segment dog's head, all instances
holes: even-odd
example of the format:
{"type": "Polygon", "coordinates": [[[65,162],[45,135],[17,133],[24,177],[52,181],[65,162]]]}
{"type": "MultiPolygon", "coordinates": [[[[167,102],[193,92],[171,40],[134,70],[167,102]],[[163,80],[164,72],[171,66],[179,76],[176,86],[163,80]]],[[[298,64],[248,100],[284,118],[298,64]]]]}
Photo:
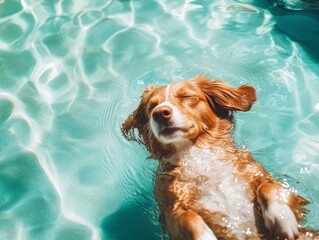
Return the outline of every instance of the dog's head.
{"type": "Polygon", "coordinates": [[[187,142],[195,143],[198,139],[211,137],[218,138],[229,137],[232,131],[233,126],[232,119],[232,111],[249,111],[256,98],[255,88],[245,85],[235,88],[220,80],[212,81],[208,78],[203,76],[198,76],[191,80],[187,80],[162,87],[148,86],[142,95],[140,103],[138,107],[128,118],[122,125],[122,134],[129,140],[134,140],[146,146],[147,150],[151,153],[153,158],[160,158],[168,154],[168,152],[180,145],[187,142]],[[133,131],[137,128],[137,133],[133,131]]]}

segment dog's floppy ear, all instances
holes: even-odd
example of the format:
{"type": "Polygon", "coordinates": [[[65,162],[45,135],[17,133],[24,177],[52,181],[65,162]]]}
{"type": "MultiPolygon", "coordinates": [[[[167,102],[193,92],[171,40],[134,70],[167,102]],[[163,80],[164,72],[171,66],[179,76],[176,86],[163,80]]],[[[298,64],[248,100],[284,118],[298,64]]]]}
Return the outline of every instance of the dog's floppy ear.
{"type": "Polygon", "coordinates": [[[143,137],[148,128],[148,118],[146,113],[147,103],[151,95],[157,87],[154,85],[149,85],[144,91],[141,97],[141,100],[139,105],[135,111],[128,116],[128,117],[122,125],[121,127],[121,131],[123,135],[127,140],[131,140],[144,144],[143,137]],[[136,136],[135,129],[137,129],[138,133],[136,136]]]}
{"type": "Polygon", "coordinates": [[[208,77],[202,76],[197,76],[194,80],[197,85],[204,93],[208,98],[213,110],[217,110],[216,108],[234,111],[249,111],[256,100],[256,92],[254,88],[250,86],[246,85],[241,86],[236,88],[232,87],[223,81],[219,80],[212,81],[208,77]]]}

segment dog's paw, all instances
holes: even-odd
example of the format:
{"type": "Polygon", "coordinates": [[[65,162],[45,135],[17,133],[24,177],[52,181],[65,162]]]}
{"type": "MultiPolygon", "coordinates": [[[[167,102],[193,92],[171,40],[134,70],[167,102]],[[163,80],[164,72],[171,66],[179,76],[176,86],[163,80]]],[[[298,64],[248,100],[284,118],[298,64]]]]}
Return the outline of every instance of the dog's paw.
{"type": "Polygon", "coordinates": [[[217,239],[213,232],[207,227],[208,228],[204,230],[206,231],[203,231],[200,235],[195,238],[197,240],[217,240],[217,239]]]}
{"type": "Polygon", "coordinates": [[[263,216],[265,223],[266,228],[270,231],[273,239],[284,239],[293,240],[298,238],[299,234],[298,223],[294,214],[290,208],[287,204],[275,202],[275,203],[270,204],[267,208],[263,209],[263,216]]]}

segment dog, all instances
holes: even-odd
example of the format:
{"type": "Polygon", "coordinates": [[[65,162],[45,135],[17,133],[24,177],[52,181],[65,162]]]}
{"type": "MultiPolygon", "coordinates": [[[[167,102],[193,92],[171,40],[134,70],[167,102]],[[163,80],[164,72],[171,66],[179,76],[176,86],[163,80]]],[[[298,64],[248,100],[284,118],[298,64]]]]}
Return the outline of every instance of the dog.
{"type": "Polygon", "coordinates": [[[253,87],[246,85],[238,87],[232,87],[222,80],[213,80],[200,74],[192,79],[174,83],[163,87],[148,86],[143,93],[138,107],[122,125],[121,130],[126,139],[136,141],[145,146],[150,153],[150,157],[159,161],[158,168],[156,172],[154,193],[159,205],[161,221],[171,239],[181,240],[238,239],[319,239],[318,231],[302,228],[300,224],[305,218],[307,211],[305,207],[309,202],[284,186],[270,175],[261,164],[255,161],[249,151],[237,148],[232,136],[234,126],[233,111],[249,111],[256,100],[256,92],[253,87]]]}

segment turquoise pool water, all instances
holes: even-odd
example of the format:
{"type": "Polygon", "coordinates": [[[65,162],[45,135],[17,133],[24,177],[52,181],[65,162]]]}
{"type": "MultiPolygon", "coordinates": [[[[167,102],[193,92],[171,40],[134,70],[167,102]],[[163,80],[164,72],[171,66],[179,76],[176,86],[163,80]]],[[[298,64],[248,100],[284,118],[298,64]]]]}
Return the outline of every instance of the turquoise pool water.
{"type": "Polygon", "coordinates": [[[153,170],[157,166],[155,161],[145,159],[148,155],[144,149],[123,139],[118,128],[138,103],[141,92],[150,83],[161,85],[191,77],[200,73],[225,80],[234,85],[252,84],[258,90],[258,101],[250,112],[237,114],[237,128],[235,135],[238,144],[247,146],[256,158],[277,178],[312,202],[309,206],[310,214],[305,225],[319,229],[319,21],[317,12],[309,11],[309,6],[297,1],[223,0],[209,1],[190,0],[180,1],[158,0],[111,1],[103,0],[90,1],[48,0],[0,0],[0,240],[23,239],[41,240],[46,239],[71,240],[106,239],[165,239],[158,220],[158,213],[152,193],[153,170]],[[308,9],[307,11],[292,11],[291,9],[308,9]]]}

